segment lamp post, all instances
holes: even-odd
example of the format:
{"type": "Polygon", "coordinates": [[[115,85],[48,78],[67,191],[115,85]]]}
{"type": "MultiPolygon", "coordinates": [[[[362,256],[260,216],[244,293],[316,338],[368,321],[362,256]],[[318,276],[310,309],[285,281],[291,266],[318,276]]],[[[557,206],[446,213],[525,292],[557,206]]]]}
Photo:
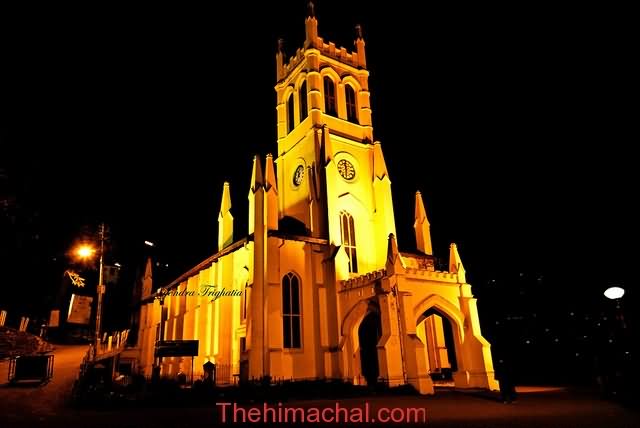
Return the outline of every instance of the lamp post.
{"type": "Polygon", "coordinates": [[[97,302],[96,317],[95,346],[97,351],[99,345],[101,341],[101,322],[102,314],[103,298],[102,297],[105,291],[105,285],[103,284],[104,268],[103,262],[104,250],[105,224],[101,223],[99,227],[100,250],[99,259],[99,270],[98,291],[97,302]]]}
{"type": "MultiPolygon", "coordinates": [[[[94,358],[97,353],[100,342],[103,305],[103,295],[105,291],[104,278],[104,252],[105,230],[104,222],[99,225],[99,240],[100,244],[99,251],[99,277],[97,287],[97,302],[95,327],[94,348],[94,358]]],[[[82,245],[76,249],[76,253],[80,258],[85,259],[91,258],[97,250],[89,245],[82,245]]]]}
{"type": "Polygon", "coordinates": [[[164,330],[165,314],[163,306],[164,304],[165,296],[164,292],[160,291],[158,295],[154,296],[159,301],[160,307],[160,323],[159,340],[161,343],[164,339],[164,330]]]}
{"type": "MultiPolygon", "coordinates": [[[[158,344],[164,341],[164,325],[165,321],[164,302],[166,296],[162,290],[163,289],[159,289],[154,297],[159,302],[160,306],[160,323],[159,327],[158,338],[156,342],[156,353],[158,349],[158,344]]],[[[161,365],[162,361],[162,356],[158,355],[156,357],[156,364],[153,371],[152,376],[155,380],[158,380],[160,376],[161,365]]]]}
{"type": "Polygon", "coordinates": [[[620,303],[621,298],[624,296],[625,292],[624,288],[616,286],[608,287],[604,292],[605,297],[611,300],[615,300],[616,304],[616,320],[621,324],[619,324],[621,328],[625,329],[626,327],[622,310],[620,303]]]}
{"type": "Polygon", "coordinates": [[[617,286],[611,286],[606,289],[603,294],[607,299],[615,301],[615,322],[611,324],[608,329],[607,341],[601,351],[602,365],[601,372],[599,373],[602,390],[602,393],[609,397],[616,397],[625,390],[625,379],[629,371],[628,361],[626,360],[628,342],[627,337],[627,327],[624,318],[623,309],[621,305],[621,300],[625,293],[624,288],[617,286]]]}

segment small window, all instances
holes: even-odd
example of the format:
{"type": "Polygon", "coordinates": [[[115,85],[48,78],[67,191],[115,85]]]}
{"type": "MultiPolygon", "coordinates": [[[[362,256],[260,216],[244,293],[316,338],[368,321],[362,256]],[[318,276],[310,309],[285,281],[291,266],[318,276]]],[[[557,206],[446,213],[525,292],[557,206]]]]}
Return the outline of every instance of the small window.
{"type": "Polygon", "coordinates": [[[300,116],[300,122],[302,122],[306,118],[308,114],[307,97],[307,90],[306,79],[302,84],[299,89],[299,94],[300,116]]]}
{"type": "Polygon", "coordinates": [[[290,94],[287,101],[287,125],[288,133],[289,133],[293,130],[295,125],[294,120],[294,98],[293,94],[290,94]]]}
{"type": "Polygon", "coordinates": [[[349,260],[349,272],[356,273],[358,270],[357,262],[356,243],[353,217],[347,212],[343,211],[340,215],[342,236],[342,242],[349,260]]]}
{"type": "Polygon", "coordinates": [[[357,116],[356,96],[354,88],[351,85],[347,84],[345,86],[345,96],[346,100],[347,120],[353,123],[358,123],[357,116]]]}
{"type": "Polygon", "coordinates": [[[325,113],[330,114],[336,116],[336,109],[335,86],[333,81],[330,77],[326,76],[324,78],[324,93],[325,109],[325,113]]]}
{"type": "Polygon", "coordinates": [[[282,279],[282,288],[283,304],[282,308],[283,318],[283,344],[284,348],[301,348],[301,325],[300,302],[300,283],[298,278],[294,273],[289,273],[282,279]]]}

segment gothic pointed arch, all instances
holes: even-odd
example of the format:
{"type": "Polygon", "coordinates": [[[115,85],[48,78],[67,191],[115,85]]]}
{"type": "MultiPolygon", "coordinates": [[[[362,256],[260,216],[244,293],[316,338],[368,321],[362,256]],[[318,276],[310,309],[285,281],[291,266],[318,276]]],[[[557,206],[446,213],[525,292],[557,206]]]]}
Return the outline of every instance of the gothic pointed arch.
{"type": "Polygon", "coordinates": [[[293,349],[302,348],[301,296],[302,291],[300,277],[293,272],[289,272],[282,277],[282,309],[283,331],[283,348],[293,349]]]}

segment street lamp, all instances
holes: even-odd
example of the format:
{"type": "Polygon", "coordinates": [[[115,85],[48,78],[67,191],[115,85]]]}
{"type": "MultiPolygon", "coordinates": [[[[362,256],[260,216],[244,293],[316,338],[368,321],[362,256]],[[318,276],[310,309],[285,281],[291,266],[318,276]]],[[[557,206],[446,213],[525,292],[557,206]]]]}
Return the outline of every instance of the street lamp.
{"type": "Polygon", "coordinates": [[[620,304],[621,298],[624,296],[625,292],[624,288],[616,286],[608,287],[604,292],[605,297],[611,300],[615,300],[616,304],[616,318],[619,324],[622,329],[626,329],[626,324],[624,319],[624,315],[620,304]]]}
{"type": "Polygon", "coordinates": [[[625,290],[620,287],[614,286],[606,289],[604,292],[605,297],[612,300],[617,300],[623,297],[625,293],[625,290]]]}
{"type": "Polygon", "coordinates": [[[606,289],[603,294],[607,299],[615,301],[615,321],[610,325],[608,333],[608,345],[603,353],[604,363],[602,385],[604,388],[603,392],[608,395],[614,396],[627,390],[628,385],[625,384],[627,375],[631,373],[628,358],[628,347],[630,343],[630,335],[625,321],[623,309],[621,305],[621,300],[625,293],[624,287],[616,286],[611,286],[606,289]]]}
{"type": "Polygon", "coordinates": [[[101,334],[101,329],[102,307],[103,301],[102,297],[105,291],[105,286],[103,283],[103,279],[104,267],[103,262],[104,250],[105,230],[105,226],[102,222],[99,227],[100,252],[99,261],[99,271],[98,290],[96,316],[95,348],[97,353],[98,346],[100,342],[101,334]]]}
{"type": "MultiPolygon", "coordinates": [[[[102,297],[105,291],[105,285],[103,284],[104,272],[104,252],[105,230],[105,226],[102,222],[99,227],[99,241],[100,245],[99,250],[99,277],[97,287],[97,299],[96,318],[94,344],[94,353],[96,353],[100,343],[102,310],[103,302],[102,297]]],[[[75,250],[75,254],[82,259],[89,259],[96,253],[96,249],[87,244],[82,244],[75,250]]]]}
{"type": "Polygon", "coordinates": [[[75,252],[77,256],[81,258],[82,259],[87,259],[91,257],[95,252],[96,250],[92,247],[90,245],[84,244],[77,248],[75,252]]]}

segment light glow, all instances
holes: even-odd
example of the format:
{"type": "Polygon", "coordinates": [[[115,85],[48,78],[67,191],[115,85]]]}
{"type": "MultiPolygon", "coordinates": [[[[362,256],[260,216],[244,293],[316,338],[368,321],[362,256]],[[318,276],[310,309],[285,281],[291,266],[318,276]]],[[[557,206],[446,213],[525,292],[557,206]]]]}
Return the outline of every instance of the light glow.
{"type": "Polygon", "coordinates": [[[85,259],[91,257],[95,252],[96,250],[90,246],[88,245],[81,245],[81,246],[77,248],[75,252],[78,257],[85,259]]]}
{"type": "Polygon", "coordinates": [[[605,297],[612,300],[622,298],[625,293],[624,289],[620,287],[615,286],[607,289],[604,293],[605,297]]]}

